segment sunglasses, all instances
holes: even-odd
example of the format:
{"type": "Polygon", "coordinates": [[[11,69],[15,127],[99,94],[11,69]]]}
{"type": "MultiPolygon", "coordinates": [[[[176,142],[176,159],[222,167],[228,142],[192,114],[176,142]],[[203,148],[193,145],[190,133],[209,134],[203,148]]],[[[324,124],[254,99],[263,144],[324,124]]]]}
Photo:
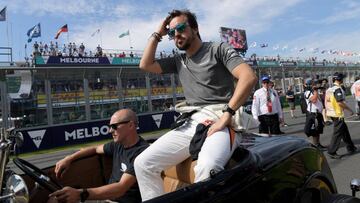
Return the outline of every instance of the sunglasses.
{"type": "Polygon", "coordinates": [[[130,122],[130,120],[126,121],[122,121],[117,123],[109,124],[109,127],[114,130],[117,130],[118,126],[122,124],[125,124],[130,122]]]}
{"type": "Polygon", "coordinates": [[[175,31],[180,32],[178,33],[183,33],[185,30],[187,26],[187,24],[185,21],[184,23],[180,23],[178,24],[173,28],[169,29],[168,34],[169,38],[172,39],[173,39],[175,35],[175,31]]]}

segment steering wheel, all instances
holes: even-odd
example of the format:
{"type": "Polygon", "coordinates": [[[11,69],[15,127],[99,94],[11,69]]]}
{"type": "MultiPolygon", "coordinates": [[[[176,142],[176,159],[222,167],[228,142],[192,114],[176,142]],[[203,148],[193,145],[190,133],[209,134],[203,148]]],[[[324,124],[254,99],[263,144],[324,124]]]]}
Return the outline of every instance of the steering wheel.
{"type": "Polygon", "coordinates": [[[13,160],[14,164],[20,168],[23,172],[36,182],[46,189],[52,193],[62,188],[63,188],[56,180],[46,175],[42,170],[30,163],[22,159],[18,158],[14,158],[13,160]]]}

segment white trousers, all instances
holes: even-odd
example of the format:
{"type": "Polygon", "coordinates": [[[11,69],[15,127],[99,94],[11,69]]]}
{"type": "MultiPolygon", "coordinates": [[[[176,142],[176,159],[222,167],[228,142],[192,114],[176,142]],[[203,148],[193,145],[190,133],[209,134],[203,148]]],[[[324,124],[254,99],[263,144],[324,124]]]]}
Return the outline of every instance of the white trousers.
{"type": "MultiPolygon", "coordinates": [[[[135,170],[136,176],[141,193],[142,201],[148,200],[164,194],[163,182],[161,176],[161,172],[181,162],[190,156],[189,149],[190,141],[195,133],[197,124],[208,118],[207,116],[197,113],[192,116],[192,120],[186,123],[182,126],[169,132],[162,136],[141,153],[135,160],[135,170]]],[[[213,134],[205,140],[205,141],[198,156],[197,164],[194,168],[195,176],[195,182],[201,181],[209,177],[211,169],[218,172],[224,169],[224,167],[241,140],[239,136],[236,136],[232,147],[230,147],[230,136],[228,128],[224,128],[224,129],[213,134]]]]}

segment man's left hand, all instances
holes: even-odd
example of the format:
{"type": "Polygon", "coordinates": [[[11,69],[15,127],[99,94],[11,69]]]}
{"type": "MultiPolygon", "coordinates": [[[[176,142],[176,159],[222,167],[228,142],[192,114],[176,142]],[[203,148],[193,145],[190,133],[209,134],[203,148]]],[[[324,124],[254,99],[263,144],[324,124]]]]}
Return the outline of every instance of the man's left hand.
{"type": "Polygon", "coordinates": [[[221,130],[225,128],[225,127],[231,123],[232,115],[230,113],[226,112],[220,117],[220,119],[213,123],[211,127],[209,129],[207,133],[207,136],[210,136],[216,132],[221,130]]]}
{"type": "Polygon", "coordinates": [[[55,192],[49,195],[49,197],[54,197],[60,202],[74,203],[78,203],[80,200],[80,196],[81,192],[80,190],[69,187],[64,187],[63,189],[55,191],[55,192]]]}

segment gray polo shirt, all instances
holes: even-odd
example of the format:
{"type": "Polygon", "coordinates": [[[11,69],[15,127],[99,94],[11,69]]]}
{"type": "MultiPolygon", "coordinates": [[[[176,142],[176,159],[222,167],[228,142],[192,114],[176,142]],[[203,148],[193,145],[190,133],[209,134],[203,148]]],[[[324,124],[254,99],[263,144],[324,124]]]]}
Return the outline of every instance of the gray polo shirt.
{"type": "Polygon", "coordinates": [[[187,57],[186,54],[177,54],[173,57],[165,58],[157,60],[162,68],[163,74],[168,73],[177,73],[181,82],[186,100],[191,105],[201,105],[208,104],[227,103],[232,96],[235,88],[234,83],[234,78],[231,73],[232,70],[244,61],[234,49],[230,45],[223,43],[203,42],[201,48],[192,57],[187,57]]]}

